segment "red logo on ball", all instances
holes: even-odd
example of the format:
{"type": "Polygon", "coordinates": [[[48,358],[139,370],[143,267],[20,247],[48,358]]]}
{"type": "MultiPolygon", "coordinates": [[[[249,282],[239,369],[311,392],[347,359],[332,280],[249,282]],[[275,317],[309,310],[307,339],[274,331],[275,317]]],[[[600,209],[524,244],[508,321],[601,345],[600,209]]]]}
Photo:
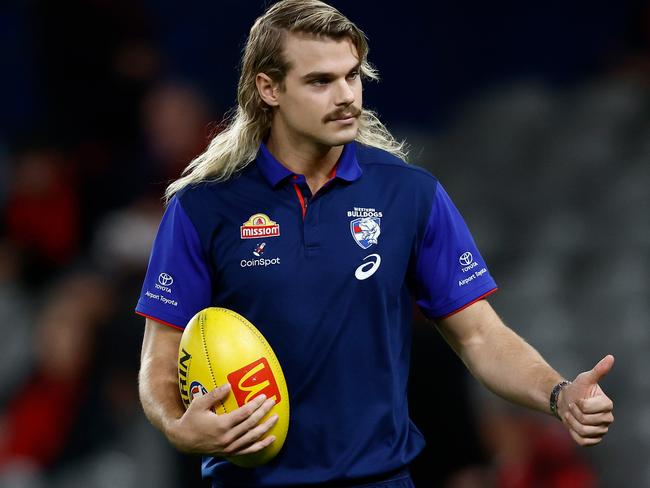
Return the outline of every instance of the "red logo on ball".
{"type": "Polygon", "coordinates": [[[227,378],[232,387],[238,405],[242,406],[261,394],[265,394],[267,398],[275,397],[275,404],[279,404],[281,400],[281,396],[274,376],[266,358],[263,357],[246,366],[227,375],[227,378]]]}

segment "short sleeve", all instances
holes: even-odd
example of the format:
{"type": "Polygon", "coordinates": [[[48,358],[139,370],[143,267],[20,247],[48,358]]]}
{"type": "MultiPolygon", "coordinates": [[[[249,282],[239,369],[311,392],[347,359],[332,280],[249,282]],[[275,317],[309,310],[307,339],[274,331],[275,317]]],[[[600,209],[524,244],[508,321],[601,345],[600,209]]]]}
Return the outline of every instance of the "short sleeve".
{"type": "Polygon", "coordinates": [[[177,198],[172,198],[166,210],[154,241],[142,290],[136,309],[137,313],[179,328],[184,328],[190,319],[199,311],[209,306],[212,292],[212,282],[208,264],[196,229],[177,198]]]}
{"type": "Polygon", "coordinates": [[[430,318],[441,318],[451,315],[495,291],[497,287],[461,215],[442,186],[437,184],[432,206],[422,239],[419,245],[415,273],[416,288],[415,295],[416,301],[424,314],[430,318]]]}

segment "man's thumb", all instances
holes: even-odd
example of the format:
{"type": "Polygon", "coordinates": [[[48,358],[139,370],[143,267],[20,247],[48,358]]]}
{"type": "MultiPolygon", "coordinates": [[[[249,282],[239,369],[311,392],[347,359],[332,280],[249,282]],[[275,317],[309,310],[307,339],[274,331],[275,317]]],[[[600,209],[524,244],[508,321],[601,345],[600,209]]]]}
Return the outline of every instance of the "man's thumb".
{"type": "Polygon", "coordinates": [[[597,384],[612,368],[614,364],[614,356],[610,355],[607,355],[596,364],[592,370],[588,372],[586,378],[589,382],[593,384],[597,384]]]}

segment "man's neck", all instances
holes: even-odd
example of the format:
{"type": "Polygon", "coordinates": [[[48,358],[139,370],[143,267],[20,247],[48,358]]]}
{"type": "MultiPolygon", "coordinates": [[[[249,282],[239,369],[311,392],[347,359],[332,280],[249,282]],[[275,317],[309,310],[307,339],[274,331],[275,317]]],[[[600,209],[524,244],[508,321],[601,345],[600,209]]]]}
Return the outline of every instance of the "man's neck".
{"type": "Polygon", "coordinates": [[[294,173],[304,175],[312,193],[315,194],[327,181],[343,150],[343,146],[336,146],[332,147],[324,146],[317,146],[309,144],[290,144],[280,143],[271,134],[266,144],[268,150],[277,160],[294,173]]]}

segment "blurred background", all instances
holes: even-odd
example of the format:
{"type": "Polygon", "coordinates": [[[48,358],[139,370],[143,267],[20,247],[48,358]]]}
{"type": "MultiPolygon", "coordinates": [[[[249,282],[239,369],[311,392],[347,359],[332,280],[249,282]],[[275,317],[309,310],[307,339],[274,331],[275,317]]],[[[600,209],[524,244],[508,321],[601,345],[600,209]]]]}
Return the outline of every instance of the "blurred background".
{"type": "MultiPolygon", "coordinates": [[[[507,323],[535,347],[570,380],[611,352],[617,364],[601,385],[616,402],[616,423],[600,447],[578,449],[557,420],[508,405],[479,387],[431,326],[417,319],[410,395],[414,421],[425,433],[430,445],[412,467],[418,486],[471,487],[650,487],[650,18],[649,1],[566,2],[419,2],[403,0],[397,4],[344,0],[331,2],[366,32],[371,45],[370,58],[382,74],[382,83],[365,85],[364,104],[376,110],[395,135],[411,143],[410,161],[429,169],[441,180],[465,217],[501,289],[490,300],[507,323]]],[[[133,313],[162,209],[163,189],[205,145],[235,100],[239,58],[249,27],[270,1],[181,2],[168,0],[6,0],[0,3],[0,460],[0,487],[72,487],[201,486],[198,458],[177,454],[145,419],[137,397],[137,373],[144,321],[133,313]]]]}

